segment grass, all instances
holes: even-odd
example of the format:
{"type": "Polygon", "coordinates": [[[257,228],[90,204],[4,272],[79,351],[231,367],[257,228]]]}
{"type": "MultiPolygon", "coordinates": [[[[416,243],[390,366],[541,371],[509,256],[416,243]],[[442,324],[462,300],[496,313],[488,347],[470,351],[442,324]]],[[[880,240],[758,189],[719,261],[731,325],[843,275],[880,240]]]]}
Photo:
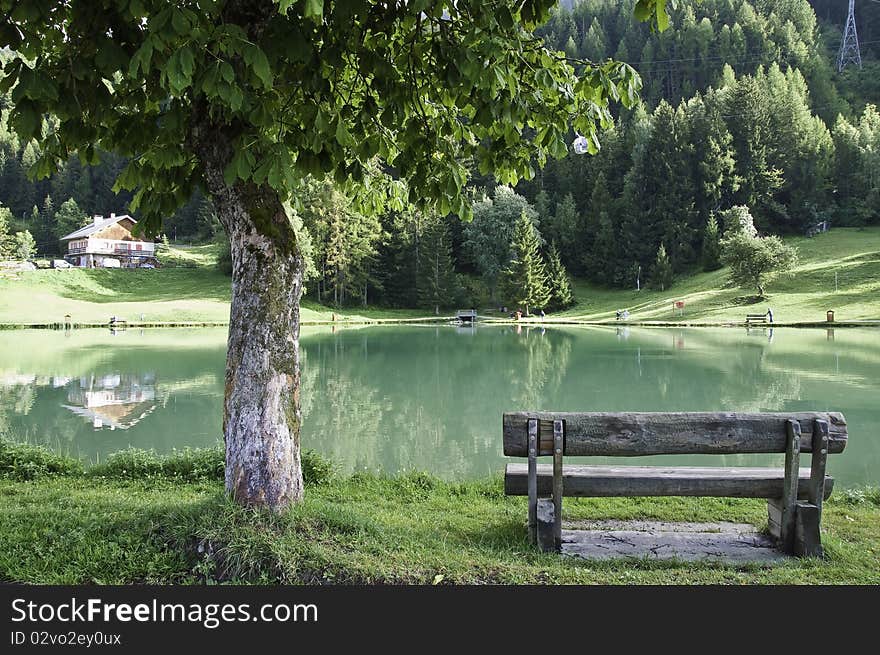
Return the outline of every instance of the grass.
{"type": "MultiPolygon", "coordinates": [[[[824,322],[826,310],[834,310],[838,321],[880,319],[880,227],[864,228],[839,228],[812,238],[792,238],[787,241],[799,250],[800,263],[791,276],[780,278],[768,286],[767,298],[754,304],[753,292],[727,287],[725,270],[698,274],[680,279],[667,291],[606,289],[576,280],[574,288],[578,304],[566,311],[548,316],[546,320],[587,321],[615,321],[615,310],[629,309],[630,321],[695,322],[742,322],[747,313],[760,313],[772,306],[777,323],[824,322]],[[685,302],[683,317],[672,306],[677,299],[685,302]]],[[[216,270],[217,245],[163,248],[159,255],[165,266],[156,270],[41,270],[0,276],[0,323],[16,324],[61,322],[68,313],[74,322],[106,322],[111,315],[149,322],[227,322],[229,317],[230,279],[216,270]]],[[[335,312],[338,321],[377,322],[432,318],[420,309],[354,308],[336,310],[306,299],[302,304],[301,317],[305,323],[329,322],[335,312]]]]}
{"type": "MultiPolygon", "coordinates": [[[[21,476],[22,461],[45,461],[47,452],[6,442],[0,452],[0,581],[47,584],[218,583],[334,583],[467,584],[500,583],[749,584],[880,583],[880,490],[859,488],[834,494],[822,514],[826,560],[793,560],[772,566],[640,561],[587,562],[538,553],[525,540],[526,499],[504,497],[501,478],[455,483],[416,473],[394,478],[360,474],[349,477],[333,476],[325,460],[308,455],[306,500],[280,517],[238,507],[224,497],[217,467],[219,451],[192,451],[162,458],[143,452],[119,454],[99,470],[55,465],[21,476]]],[[[564,508],[569,518],[648,518],[662,520],[736,520],[766,526],[766,504],[751,500],[698,498],[568,499],[564,508]]]]}
{"type": "MultiPolygon", "coordinates": [[[[215,244],[186,247],[161,247],[158,256],[163,265],[161,269],[116,270],[112,269],[51,269],[0,275],[0,324],[37,324],[60,323],[68,313],[74,323],[106,323],[112,314],[134,322],[195,322],[224,323],[228,321],[231,293],[230,278],[217,271],[216,264],[219,247],[215,244]]],[[[416,318],[425,315],[422,310],[392,310],[381,308],[365,308],[336,310],[305,299],[300,310],[303,322],[329,322],[335,312],[339,321],[374,321],[416,318]]]]}
{"type": "Polygon", "coordinates": [[[615,320],[616,309],[630,309],[630,321],[670,321],[743,322],[747,313],[761,313],[771,306],[776,322],[820,322],[825,320],[827,310],[834,310],[837,321],[880,319],[880,227],[866,228],[838,228],[811,238],[799,237],[786,240],[799,251],[799,263],[790,276],[781,277],[767,286],[767,298],[755,304],[752,297],[755,292],[726,286],[726,269],[679,279],[670,289],[663,292],[647,289],[641,291],[598,288],[583,282],[576,282],[574,290],[578,302],[573,308],[554,316],[582,320],[615,320]],[[675,300],[683,300],[685,304],[683,317],[672,307],[675,300]]]}

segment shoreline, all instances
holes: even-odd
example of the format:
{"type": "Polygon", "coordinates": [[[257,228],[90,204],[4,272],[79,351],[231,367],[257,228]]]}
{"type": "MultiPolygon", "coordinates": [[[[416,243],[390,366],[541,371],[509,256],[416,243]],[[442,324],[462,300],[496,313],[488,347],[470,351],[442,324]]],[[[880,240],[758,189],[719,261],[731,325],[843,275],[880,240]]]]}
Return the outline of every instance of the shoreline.
{"type": "MultiPolygon", "coordinates": [[[[708,327],[769,329],[778,328],[880,328],[880,319],[868,319],[830,322],[824,321],[807,321],[760,323],[748,323],[741,321],[635,321],[601,320],[592,321],[562,318],[538,320],[528,319],[515,320],[487,317],[476,322],[482,325],[517,325],[531,327],[548,326],[636,327],[689,328],[708,327]]],[[[100,329],[105,328],[123,330],[127,329],[180,328],[208,328],[229,327],[229,321],[150,321],[144,322],[128,322],[123,325],[113,326],[105,322],[64,323],[58,322],[34,323],[0,323],[0,331],[26,330],[33,329],[38,330],[100,329]]],[[[303,320],[300,324],[304,326],[340,326],[426,324],[447,325],[456,322],[455,317],[438,317],[393,318],[326,320],[303,320]]]]}

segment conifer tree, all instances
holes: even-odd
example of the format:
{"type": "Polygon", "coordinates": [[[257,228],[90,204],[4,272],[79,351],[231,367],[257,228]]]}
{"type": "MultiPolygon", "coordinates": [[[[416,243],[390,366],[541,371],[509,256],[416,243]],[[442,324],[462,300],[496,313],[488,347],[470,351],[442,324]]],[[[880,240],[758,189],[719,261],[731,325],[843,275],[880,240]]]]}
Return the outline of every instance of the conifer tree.
{"type": "Polygon", "coordinates": [[[579,221],[577,209],[574,197],[571,193],[568,193],[558,202],[553,220],[553,227],[552,234],[545,234],[547,240],[559,244],[564,260],[569,266],[575,257],[577,248],[575,239],[579,221]]]}
{"type": "Polygon", "coordinates": [[[36,253],[36,242],[28,229],[20,232],[16,233],[14,240],[15,242],[14,253],[17,258],[25,261],[31,259],[36,253]]]}
{"type": "Polygon", "coordinates": [[[11,235],[12,214],[9,208],[0,205],[0,260],[12,256],[12,251],[14,247],[11,235]]]}
{"type": "Polygon", "coordinates": [[[55,219],[58,236],[62,237],[81,228],[88,224],[89,219],[85,212],[81,210],[76,201],[72,198],[68,198],[58,209],[55,213],[55,219]]]}
{"type": "Polygon", "coordinates": [[[573,294],[569,277],[560,257],[560,254],[555,244],[552,244],[549,250],[547,261],[547,271],[548,285],[550,293],[550,304],[551,309],[556,310],[564,309],[571,306],[574,302],[573,294]]]}
{"type": "Polygon", "coordinates": [[[538,308],[546,306],[550,298],[545,266],[540,255],[540,237],[527,213],[523,211],[515,226],[511,248],[512,258],[504,272],[505,289],[510,300],[514,305],[523,307],[527,316],[531,308],[538,308]]]}
{"type": "Polygon", "coordinates": [[[652,271],[652,282],[653,286],[663,292],[672,285],[673,279],[673,269],[664,245],[661,244],[657,252],[652,271]]]}
{"type": "Polygon", "coordinates": [[[420,304],[434,309],[435,315],[439,315],[440,307],[449,307],[454,304],[459,294],[457,277],[455,272],[451,241],[448,225],[443,219],[436,219],[425,232],[422,239],[421,258],[417,279],[417,290],[420,304]]]}
{"type": "Polygon", "coordinates": [[[716,270],[721,267],[721,257],[720,232],[716,216],[715,217],[714,213],[709,216],[704,233],[702,248],[702,260],[704,271],[711,271],[716,270]]]}

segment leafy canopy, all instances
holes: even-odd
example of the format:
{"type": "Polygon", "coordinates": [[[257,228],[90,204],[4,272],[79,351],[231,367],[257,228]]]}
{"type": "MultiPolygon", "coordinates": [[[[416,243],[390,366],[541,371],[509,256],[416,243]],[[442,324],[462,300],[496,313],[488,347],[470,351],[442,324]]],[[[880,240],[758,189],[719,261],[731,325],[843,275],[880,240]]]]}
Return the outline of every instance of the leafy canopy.
{"type": "MultiPolygon", "coordinates": [[[[544,46],[531,31],[547,18],[555,0],[416,0],[392,2],[373,0],[183,0],[173,3],[162,0],[0,0],[0,43],[18,54],[5,65],[0,92],[13,88],[13,124],[22,139],[40,139],[44,147],[34,172],[45,177],[74,150],[86,162],[95,162],[101,149],[133,157],[116,184],[135,191],[132,209],[140,208],[150,229],[158,229],[160,218],[185,202],[213,163],[205,153],[212,139],[228,143],[220,163],[227,186],[248,181],[276,189],[282,201],[289,199],[305,175],[332,175],[370,208],[391,197],[393,207],[403,204],[402,188],[408,188],[409,200],[468,217],[470,209],[461,192],[470,160],[505,183],[531,177],[548,156],[564,156],[571,125],[597,150],[599,129],[610,124],[610,102],[635,103],[640,84],[638,73],[624,63],[574,61],[544,46]],[[408,185],[376,184],[375,163],[408,185]]],[[[665,0],[639,0],[634,14],[661,30],[666,26],[665,0]]]]}
{"type": "Polygon", "coordinates": [[[730,267],[729,278],[731,283],[740,287],[754,289],[760,298],[764,296],[766,285],[781,274],[789,272],[798,264],[798,254],[794,248],[786,244],[777,236],[760,237],[754,227],[751,215],[746,207],[738,206],[721,213],[725,218],[725,236],[721,241],[721,263],[730,267]]]}

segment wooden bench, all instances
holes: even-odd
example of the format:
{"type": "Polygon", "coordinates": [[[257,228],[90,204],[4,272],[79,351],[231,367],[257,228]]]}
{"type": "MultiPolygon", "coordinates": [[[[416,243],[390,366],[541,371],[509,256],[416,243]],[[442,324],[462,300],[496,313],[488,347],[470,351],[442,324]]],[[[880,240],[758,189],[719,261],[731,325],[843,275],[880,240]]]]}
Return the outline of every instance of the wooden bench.
{"type": "Polygon", "coordinates": [[[767,322],[768,313],[762,314],[747,314],[746,319],[746,324],[754,322],[767,322]]]}
{"type": "Polygon", "coordinates": [[[830,495],[834,481],[826,473],[826,456],[843,452],[847,441],[847,427],[843,414],[830,412],[760,413],[590,413],[513,412],[503,414],[504,455],[528,458],[528,464],[508,463],[505,474],[505,494],[529,496],[528,523],[530,541],[546,551],[559,551],[561,543],[562,497],[641,496],[706,496],[768,499],[768,528],[784,552],[804,556],[822,556],[819,526],[823,500],[830,495]],[[784,468],[600,466],[563,465],[563,456],[604,456],[772,454],[785,453],[784,468]],[[800,453],[812,453],[810,468],[801,468],[799,464],[800,453]],[[539,456],[553,456],[553,465],[538,465],[539,456]]]}

